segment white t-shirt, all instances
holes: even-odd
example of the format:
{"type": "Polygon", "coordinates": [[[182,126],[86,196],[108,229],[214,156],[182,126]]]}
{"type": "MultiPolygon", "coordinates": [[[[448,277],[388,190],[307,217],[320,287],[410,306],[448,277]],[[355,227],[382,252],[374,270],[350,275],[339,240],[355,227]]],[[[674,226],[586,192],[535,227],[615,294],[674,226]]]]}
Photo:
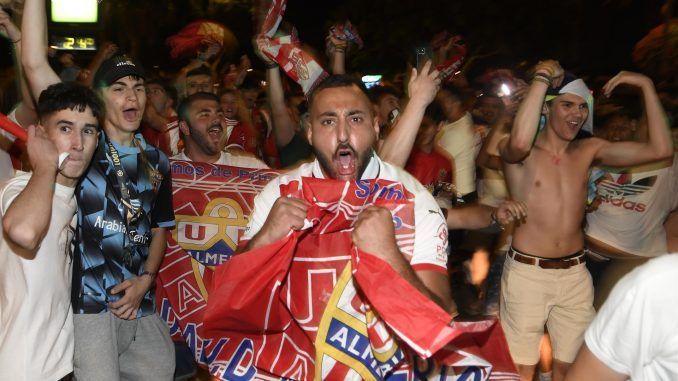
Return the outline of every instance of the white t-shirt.
{"type": "Polygon", "coordinates": [[[585,342],[593,354],[601,361],[615,371],[629,376],[633,381],[671,381],[678,380],[678,292],[676,292],[676,279],[678,279],[678,254],[669,254],[652,260],[629,273],[619,281],[585,334],[585,342]]]}
{"type": "Polygon", "coordinates": [[[454,175],[454,182],[458,191],[463,195],[469,194],[476,190],[476,165],[475,160],[482,143],[480,136],[474,133],[472,117],[468,112],[463,117],[454,122],[444,126],[436,136],[436,141],[439,146],[449,153],[453,157],[455,162],[454,175]]]}
{"type": "MultiPolygon", "coordinates": [[[[72,265],[69,249],[73,231],[70,226],[76,210],[76,201],[74,197],[74,189],[57,184],[53,200],[50,226],[34,259],[28,260],[16,255],[4,239],[0,239],[0,380],[58,380],[73,371],[73,317],[70,298],[72,265]]],[[[0,207],[3,215],[14,200],[27,184],[32,174],[22,172],[7,182],[0,192],[0,207]]]]}
{"type": "Polygon", "coordinates": [[[3,182],[13,177],[14,175],[14,170],[12,164],[11,158],[9,154],[3,150],[0,150],[0,182],[3,182]]]}
{"type": "MultiPolygon", "coordinates": [[[[374,155],[364,172],[361,179],[372,179],[377,178],[401,183],[406,189],[414,195],[415,236],[413,246],[410,241],[407,248],[400,246],[401,251],[408,259],[414,270],[431,270],[447,273],[447,225],[434,198],[418,181],[404,170],[383,161],[374,155]]],[[[247,241],[257,234],[265,222],[274,203],[280,196],[280,184],[287,184],[292,181],[301,181],[302,177],[324,178],[319,162],[315,161],[303,164],[298,168],[271,180],[254,200],[254,209],[245,233],[241,239],[247,241]]]]}
{"type": "Polygon", "coordinates": [[[674,155],[673,165],[657,168],[658,164],[632,168],[629,173],[606,171],[597,186],[597,193],[602,200],[597,210],[587,215],[586,235],[630,254],[646,257],[653,257],[667,253],[666,234],[663,223],[667,216],[678,204],[678,155],[674,155]]]}
{"type": "MultiPolygon", "coordinates": [[[[252,156],[242,155],[235,155],[225,151],[222,151],[219,160],[213,164],[232,166],[244,168],[267,169],[269,168],[265,163],[257,158],[252,156]]],[[[176,160],[193,161],[185,155],[183,151],[177,155],[173,156],[172,159],[176,160]]]]}

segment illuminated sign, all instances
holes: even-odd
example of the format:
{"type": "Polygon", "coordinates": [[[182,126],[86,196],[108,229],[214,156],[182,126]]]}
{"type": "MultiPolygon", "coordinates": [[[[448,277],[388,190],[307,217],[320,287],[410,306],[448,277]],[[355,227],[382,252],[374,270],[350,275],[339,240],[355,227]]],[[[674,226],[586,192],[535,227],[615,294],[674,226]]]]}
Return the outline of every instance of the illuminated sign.
{"type": "Polygon", "coordinates": [[[51,0],[51,22],[78,23],[96,23],[98,20],[98,0],[51,0]]]}
{"type": "Polygon", "coordinates": [[[97,48],[95,39],[93,37],[57,36],[53,36],[50,46],[55,49],[62,50],[96,50],[97,48]]]}

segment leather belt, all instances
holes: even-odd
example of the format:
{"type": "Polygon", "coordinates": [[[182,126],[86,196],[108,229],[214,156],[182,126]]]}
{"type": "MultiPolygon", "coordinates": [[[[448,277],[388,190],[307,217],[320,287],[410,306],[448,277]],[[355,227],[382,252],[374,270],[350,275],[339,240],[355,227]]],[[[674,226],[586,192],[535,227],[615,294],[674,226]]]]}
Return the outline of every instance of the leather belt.
{"type": "Polygon", "coordinates": [[[573,255],[562,258],[543,258],[527,255],[519,252],[512,247],[510,247],[507,253],[507,255],[516,261],[525,264],[538,266],[545,269],[567,269],[585,262],[585,252],[583,250],[573,255]]]}

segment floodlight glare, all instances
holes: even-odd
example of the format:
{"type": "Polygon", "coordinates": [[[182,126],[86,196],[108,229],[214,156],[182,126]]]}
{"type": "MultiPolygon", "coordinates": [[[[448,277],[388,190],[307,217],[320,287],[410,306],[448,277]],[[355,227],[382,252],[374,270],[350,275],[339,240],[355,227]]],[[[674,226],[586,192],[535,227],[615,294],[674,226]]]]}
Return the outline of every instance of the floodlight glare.
{"type": "Polygon", "coordinates": [[[382,76],[380,75],[366,75],[362,77],[362,82],[367,83],[372,82],[376,82],[381,80],[382,76]]]}

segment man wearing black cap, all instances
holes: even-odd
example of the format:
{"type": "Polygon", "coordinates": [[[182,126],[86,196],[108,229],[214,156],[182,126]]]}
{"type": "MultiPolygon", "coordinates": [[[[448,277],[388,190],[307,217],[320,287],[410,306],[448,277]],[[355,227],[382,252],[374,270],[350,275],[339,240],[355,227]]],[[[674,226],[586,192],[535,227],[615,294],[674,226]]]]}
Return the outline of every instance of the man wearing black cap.
{"type": "MultiPolygon", "coordinates": [[[[135,62],[124,56],[115,56],[103,62],[94,77],[94,85],[105,106],[103,126],[91,164],[75,188],[78,207],[73,256],[73,277],[71,299],[74,316],[74,377],[79,380],[171,380],[174,370],[174,350],[166,323],[155,314],[152,286],[164,254],[166,244],[165,229],[174,225],[171,197],[171,183],[168,158],[137,134],[146,102],[143,70],[135,62]]],[[[22,58],[33,95],[37,97],[46,87],[60,81],[47,62],[45,2],[41,0],[25,0],[23,24],[29,26],[23,37],[25,47],[22,58]]]]}
{"type": "Polygon", "coordinates": [[[75,339],[74,374],[77,379],[117,380],[123,374],[134,379],[165,380],[172,378],[174,360],[173,347],[166,323],[155,314],[153,284],[166,248],[165,229],[174,226],[168,158],[155,147],[147,144],[141,134],[137,133],[146,103],[144,74],[139,65],[126,56],[116,56],[103,62],[94,79],[94,84],[106,108],[104,127],[90,168],[76,190],[78,202],[78,226],[76,230],[72,298],[75,317],[75,339]]]}
{"type": "Polygon", "coordinates": [[[562,380],[582,343],[585,330],[594,316],[591,278],[584,264],[584,241],[581,226],[586,206],[588,170],[593,163],[610,166],[630,166],[669,157],[673,150],[666,119],[652,82],[649,78],[635,73],[621,72],[604,86],[603,91],[608,96],[619,84],[639,87],[643,95],[650,139],[646,143],[628,142],[613,143],[599,138],[574,139],[582,128],[590,127],[592,100],[591,93],[582,80],[568,77],[556,61],[549,60],[538,64],[529,90],[516,115],[511,135],[500,142],[500,150],[509,191],[515,200],[525,202],[530,214],[516,227],[504,267],[501,288],[501,319],[512,356],[523,379],[531,380],[539,355],[539,344],[546,324],[553,344],[554,380],[562,380]],[[542,115],[545,119],[544,127],[539,132],[539,122],[542,115]]]}

